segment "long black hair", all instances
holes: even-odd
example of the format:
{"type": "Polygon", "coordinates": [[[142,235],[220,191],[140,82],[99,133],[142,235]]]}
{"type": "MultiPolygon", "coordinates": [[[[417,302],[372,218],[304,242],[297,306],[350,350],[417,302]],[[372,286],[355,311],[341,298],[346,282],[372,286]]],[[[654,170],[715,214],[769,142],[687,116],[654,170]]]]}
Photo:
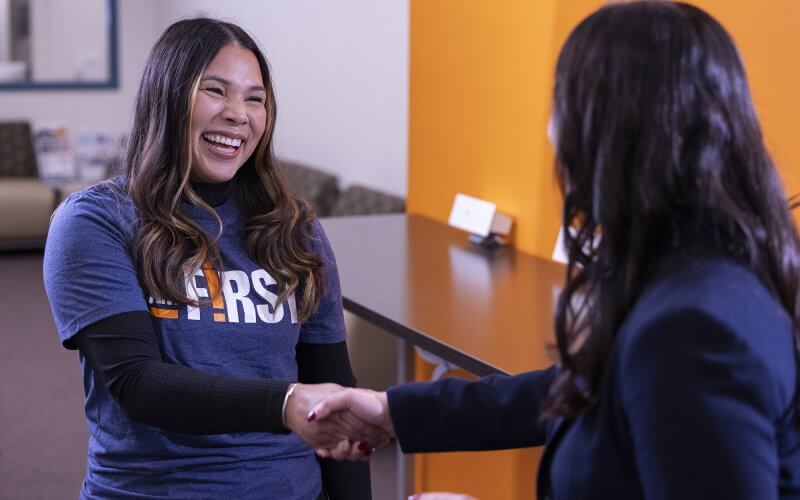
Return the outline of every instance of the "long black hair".
{"type": "Polygon", "coordinates": [[[249,50],[256,57],[267,94],[265,103],[267,118],[265,131],[252,154],[237,174],[238,198],[248,216],[244,234],[244,246],[249,255],[276,279],[279,292],[278,303],[297,290],[302,290],[299,307],[300,320],[306,320],[316,308],[323,292],[322,260],[310,250],[311,226],[314,215],[309,205],[292,194],[274,159],[272,142],[276,113],[276,102],[267,61],[254,40],[243,30],[234,24],[207,18],[181,20],[168,27],[154,46],[147,61],[136,99],[134,120],[123,162],[126,192],[135,205],[140,220],[132,247],[140,283],[151,295],[180,304],[193,303],[184,290],[185,278],[209,263],[219,274],[223,266],[215,240],[186,214],[183,207],[186,203],[195,204],[209,211],[221,223],[215,212],[193,190],[189,182],[193,153],[190,132],[193,104],[202,72],[224,46],[232,44],[249,50]]]}
{"type": "Polygon", "coordinates": [[[768,286],[794,321],[795,346],[800,344],[799,319],[800,255],[798,237],[778,174],[766,150],[742,62],[733,41],[720,24],[704,11],[683,3],[648,1],[605,6],[580,23],[567,39],[557,62],[553,120],[556,148],[556,168],[564,196],[563,227],[568,257],[566,284],[557,307],[555,329],[561,369],[551,388],[547,414],[573,416],[595,401],[616,332],[656,266],[675,250],[730,255],[750,267],[768,286]]]}

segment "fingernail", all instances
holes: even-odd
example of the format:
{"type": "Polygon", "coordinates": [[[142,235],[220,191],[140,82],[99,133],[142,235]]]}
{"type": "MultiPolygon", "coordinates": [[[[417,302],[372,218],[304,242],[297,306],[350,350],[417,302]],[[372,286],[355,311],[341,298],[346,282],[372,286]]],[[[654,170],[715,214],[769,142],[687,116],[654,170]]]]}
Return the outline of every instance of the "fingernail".
{"type": "Polygon", "coordinates": [[[364,453],[367,457],[371,456],[374,450],[373,449],[369,449],[364,452],[364,453]]]}
{"type": "Polygon", "coordinates": [[[366,443],[362,442],[359,442],[358,447],[358,448],[360,451],[364,451],[368,449],[369,448],[366,443]]]}
{"type": "Polygon", "coordinates": [[[307,419],[309,422],[313,422],[316,418],[316,413],[313,411],[312,411],[308,414],[307,419]]]}

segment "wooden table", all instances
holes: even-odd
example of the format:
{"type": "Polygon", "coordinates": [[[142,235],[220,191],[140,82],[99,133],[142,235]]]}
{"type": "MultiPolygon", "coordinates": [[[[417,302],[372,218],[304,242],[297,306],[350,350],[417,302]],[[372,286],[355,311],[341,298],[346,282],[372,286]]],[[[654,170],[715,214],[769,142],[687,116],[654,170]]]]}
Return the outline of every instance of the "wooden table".
{"type": "MultiPolygon", "coordinates": [[[[513,374],[549,366],[548,345],[553,342],[553,309],[565,272],[562,265],[505,248],[490,251],[469,244],[466,233],[421,216],[407,215],[382,215],[323,219],[322,223],[335,253],[340,275],[345,309],[395,335],[409,344],[423,349],[478,376],[499,373],[513,374]]],[[[400,380],[413,380],[413,372],[408,347],[400,349],[400,380]]],[[[405,499],[410,486],[410,468],[400,471],[398,496],[405,499]]],[[[408,466],[401,460],[401,469],[408,466]]]]}

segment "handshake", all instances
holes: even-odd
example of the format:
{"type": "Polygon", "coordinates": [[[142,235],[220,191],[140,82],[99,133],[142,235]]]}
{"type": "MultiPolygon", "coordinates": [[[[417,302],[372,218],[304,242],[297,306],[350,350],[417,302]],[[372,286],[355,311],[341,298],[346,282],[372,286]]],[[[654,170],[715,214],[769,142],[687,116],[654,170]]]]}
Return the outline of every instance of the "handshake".
{"type": "MultiPolygon", "coordinates": [[[[342,460],[367,460],[375,449],[386,445],[395,435],[394,427],[389,410],[387,393],[364,389],[346,388],[338,385],[329,384],[295,384],[292,392],[287,399],[284,414],[285,425],[307,443],[314,447],[318,457],[342,460]]],[[[477,500],[468,495],[440,492],[431,492],[411,496],[415,500],[477,500]]]]}
{"type": "Polygon", "coordinates": [[[283,416],[285,425],[305,442],[312,446],[320,457],[341,460],[363,460],[369,458],[376,448],[387,445],[395,435],[394,428],[389,411],[387,393],[363,389],[348,388],[335,384],[298,384],[293,387],[286,401],[283,416]]]}

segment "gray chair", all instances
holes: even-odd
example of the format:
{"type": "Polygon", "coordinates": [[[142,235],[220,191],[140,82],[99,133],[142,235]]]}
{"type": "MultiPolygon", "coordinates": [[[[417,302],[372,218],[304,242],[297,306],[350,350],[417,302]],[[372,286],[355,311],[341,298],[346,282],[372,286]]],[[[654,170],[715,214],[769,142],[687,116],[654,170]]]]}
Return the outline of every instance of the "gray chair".
{"type": "Polygon", "coordinates": [[[338,178],[334,175],[297,163],[279,160],[282,171],[296,195],[310,203],[320,217],[329,215],[333,206],[339,195],[338,178]]]}
{"type": "Polygon", "coordinates": [[[52,188],[38,179],[38,172],[30,126],[24,122],[0,122],[0,212],[3,216],[0,220],[0,250],[17,250],[43,247],[49,225],[49,219],[57,201],[56,195],[52,188]]]}
{"type": "Polygon", "coordinates": [[[353,185],[344,191],[339,197],[330,214],[332,216],[367,215],[376,214],[401,213],[405,211],[405,200],[402,198],[359,185],[353,185]]]}
{"type": "Polygon", "coordinates": [[[30,125],[26,122],[0,122],[0,178],[36,178],[38,173],[30,125]]]}

